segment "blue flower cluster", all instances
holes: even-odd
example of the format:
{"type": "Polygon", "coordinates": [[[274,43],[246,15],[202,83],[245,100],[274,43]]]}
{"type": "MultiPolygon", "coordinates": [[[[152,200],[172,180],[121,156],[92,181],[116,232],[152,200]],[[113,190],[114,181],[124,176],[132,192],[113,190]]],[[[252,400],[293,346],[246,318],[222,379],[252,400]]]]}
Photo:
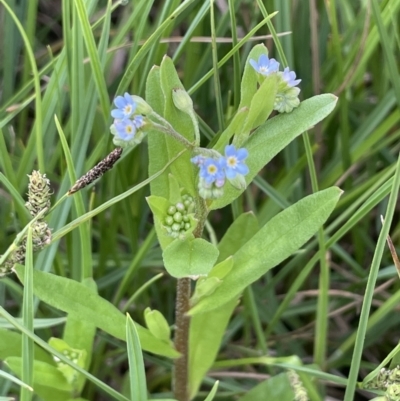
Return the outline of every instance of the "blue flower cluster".
{"type": "MultiPolygon", "coordinates": [[[[273,73],[279,72],[279,67],[280,63],[273,58],[270,59],[267,55],[263,54],[259,57],[258,62],[253,59],[250,59],[249,63],[255,70],[257,72],[265,76],[267,76],[273,73]]],[[[280,73],[282,78],[287,84],[288,86],[293,87],[298,85],[301,81],[301,79],[296,80],[296,75],[294,71],[290,71],[289,67],[286,67],[283,72],[280,73]]]]}
{"type": "Polygon", "coordinates": [[[278,88],[276,98],[275,97],[274,110],[281,112],[290,112],[301,103],[298,97],[300,89],[296,87],[301,81],[301,79],[296,79],[296,73],[287,67],[282,71],[279,71],[279,62],[272,58],[270,59],[266,54],[262,54],[257,61],[251,58],[249,62],[256,72],[266,77],[276,72],[278,79],[278,88]]]}
{"type": "Polygon", "coordinates": [[[191,162],[195,164],[200,168],[199,175],[199,194],[204,198],[217,198],[223,195],[222,187],[225,185],[226,178],[229,180],[235,180],[240,176],[242,177],[249,173],[249,169],[245,162],[249,152],[244,148],[236,149],[234,145],[227,145],[225,148],[225,156],[220,156],[219,158],[207,157],[200,154],[192,158],[191,162]]]}
{"type": "Polygon", "coordinates": [[[140,142],[142,138],[142,134],[138,139],[137,134],[138,130],[144,125],[143,116],[139,114],[135,115],[137,105],[130,94],[126,92],[123,96],[118,96],[114,99],[114,103],[117,108],[111,111],[111,116],[115,119],[111,127],[111,132],[115,137],[114,144],[122,146],[121,142],[125,142],[135,144],[140,142]]]}

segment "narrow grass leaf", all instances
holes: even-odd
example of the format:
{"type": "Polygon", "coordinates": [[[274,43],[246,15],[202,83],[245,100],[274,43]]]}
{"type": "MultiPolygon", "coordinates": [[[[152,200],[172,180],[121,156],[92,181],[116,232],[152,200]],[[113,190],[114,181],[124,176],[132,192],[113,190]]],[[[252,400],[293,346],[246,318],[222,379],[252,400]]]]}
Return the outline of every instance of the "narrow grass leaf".
{"type": "Polygon", "coordinates": [[[155,44],[163,33],[176,18],[188,7],[196,0],[187,0],[178,6],[174,11],[161,25],[159,25],[152,35],[148,39],[138,52],[127,67],[118,87],[116,93],[123,93],[132,81],[133,77],[141,62],[149,51],[155,44]]]}
{"type": "Polygon", "coordinates": [[[212,401],[214,398],[217,392],[218,387],[219,383],[218,379],[213,386],[209,394],[204,401],[212,401]]]}
{"type": "Polygon", "coordinates": [[[110,113],[110,107],[107,87],[103,73],[102,67],[93,34],[90,25],[85,4],[82,0],[78,0],[74,2],[80,22],[85,43],[90,59],[90,63],[94,78],[102,109],[102,114],[106,125],[108,121],[110,113]]]}
{"type": "MultiPolygon", "coordinates": [[[[19,386],[24,387],[31,391],[33,391],[32,387],[31,387],[17,378],[10,374],[2,370],[0,370],[0,377],[1,377],[7,380],[11,381],[19,386]]],[[[14,398],[11,399],[14,400],[14,398]]]]}
{"type": "Polygon", "coordinates": [[[129,379],[131,400],[143,401],[147,401],[147,388],[143,357],[139,337],[134,323],[127,313],[126,322],[126,331],[127,349],[129,368],[129,379]]]}
{"type": "Polygon", "coordinates": [[[46,171],[43,150],[43,114],[40,81],[38,69],[36,63],[35,56],[28,37],[23,27],[18,18],[11,8],[5,0],[0,0],[8,13],[14,21],[22,37],[25,47],[26,54],[27,54],[31,69],[30,71],[33,76],[35,95],[35,133],[36,151],[40,170],[46,171]]]}
{"type": "MultiPolygon", "coordinates": [[[[32,234],[32,227],[29,227],[27,235],[26,248],[24,279],[23,305],[22,306],[23,313],[22,317],[23,323],[27,330],[33,332],[34,309],[33,294],[33,257],[32,234]]],[[[22,336],[22,371],[21,375],[22,381],[30,386],[34,385],[33,384],[34,360],[34,343],[32,339],[24,334],[22,336]]],[[[21,389],[21,401],[30,401],[32,398],[32,392],[23,387],[21,389]]]]}

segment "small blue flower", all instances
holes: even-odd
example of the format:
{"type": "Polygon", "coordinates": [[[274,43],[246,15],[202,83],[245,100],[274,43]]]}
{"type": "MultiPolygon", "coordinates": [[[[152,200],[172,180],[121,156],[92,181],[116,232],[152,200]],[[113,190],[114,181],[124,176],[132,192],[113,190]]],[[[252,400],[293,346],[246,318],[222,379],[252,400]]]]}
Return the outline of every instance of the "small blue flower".
{"type": "Polygon", "coordinates": [[[255,70],[257,72],[265,76],[267,76],[279,70],[279,62],[278,62],[274,59],[269,59],[267,55],[263,54],[259,57],[258,62],[252,59],[250,59],[249,63],[255,70]]]}
{"type": "Polygon", "coordinates": [[[137,129],[139,129],[144,126],[143,116],[141,115],[136,115],[133,119],[134,125],[135,125],[137,129]]]}
{"type": "Polygon", "coordinates": [[[224,169],[225,163],[224,158],[218,158],[220,159],[206,158],[200,166],[200,176],[205,182],[208,185],[215,183],[216,186],[220,187],[224,185],[225,181],[225,174],[224,169]]]}
{"type": "Polygon", "coordinates": [[[283,72],[282,78],[287,82],[288,86],[293,87],[298,85],[301,81],[301,79],[296,80],[296,74],[294,71],[290,71],[289,67],[286,67],[283,72]]]}
{"type": "Polygon", "coordinates": [[[227,179],[231,179],[235,178],[237,174],[244,175],[248,174],[249,170],[248,166],[244,162],[248,155],[247,149],[243,148],[236,150],[234,145],[227,145],[225,148],[225,171],[227,179]]]}
{"type": "Polygon", "coordinates": [[[201,155],[198,155],[190,159],[191,162],[196,165],[200,167],[200,165],[201,167],[206,159],[205,157],[201,155]]]}
{"type": "Polygon", "coordinates": [[[115,119],[114,124],[116,131],[117,136],[121,139],[125,141],[129,141],[134,138],[135,135],[137,130],[137,125],[136,127],[135,122],[129,119],[121,119],[123,120],[115,119]]]}
{"type": "Polygon", "coordinates": [[[114,99],[114,103],[117,107],[117,109],[113,109],[111,112],[111,116],[116,119],[123,120],[121,119],[129,118],[134,112],[137,106],[135,102],[132,98],[130,94],[126,92],[123,96],[119,96],[114,99]]]}

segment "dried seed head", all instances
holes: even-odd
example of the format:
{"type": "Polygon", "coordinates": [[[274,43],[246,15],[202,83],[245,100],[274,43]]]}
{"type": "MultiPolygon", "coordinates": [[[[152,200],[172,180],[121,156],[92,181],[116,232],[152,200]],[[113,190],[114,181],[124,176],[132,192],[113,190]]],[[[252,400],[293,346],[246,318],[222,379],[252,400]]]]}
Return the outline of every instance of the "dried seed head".
{"type": "Polygon", "coordinates": [[[106,157],[79,179],[75,183],[68,192],[69,196],[85,187],[100,177],[106,172],[112,168],[116,162],[120,157],[122,153],[122,147],[117,147],[106,157]]]}
{"type": "Polygon", "coordinates": [[[34,170],[31,175],[28,175],[29,179],[28,190],[28,200],[25,205],[28,210],[33,217],[37,215],[41,211],[46,208],[49,209],[51,204],[50,201],[50,197],[52,193],[50,187],[50,181],[46,177],[46,175],[34,170]]]}
{"type": "MultiPolygon", "coordinates": [[[[50,198],[51,194],[50,185],[50,181],[38,171],[33,171],[31,175],[28,175],[29,179],[28,190],[28,200],[25,204],[31,215],[35,216],[43,210],[50,207],[50,198]]],[[[41,250],[44,246],[49,244],[51,240],[51,231],[46,222],[42,218],[32,223],[32,243],[34,252],[41,250]]],[[[11,254],[0,268],[0,278],[12,272],[13,266],[18,263],[24,263],[26,251],[27,236],[25,235],[22,239],[17,248],[11,254]]]]}

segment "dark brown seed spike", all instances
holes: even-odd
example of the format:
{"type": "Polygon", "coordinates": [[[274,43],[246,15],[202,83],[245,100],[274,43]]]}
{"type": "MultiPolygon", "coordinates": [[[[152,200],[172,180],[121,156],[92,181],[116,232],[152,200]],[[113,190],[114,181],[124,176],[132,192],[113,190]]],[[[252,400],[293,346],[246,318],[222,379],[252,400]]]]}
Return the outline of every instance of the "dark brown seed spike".
{"type": "Polygon", "coordinates": [[[107,156],[95,166],[84,175],[78,179],[68,192],[68,195],[71,195],[85,187],[100,177],[106,172],[112,168],[116,162],[121,156],[122,152],[122,147],[117,147],[107,156]]]}

